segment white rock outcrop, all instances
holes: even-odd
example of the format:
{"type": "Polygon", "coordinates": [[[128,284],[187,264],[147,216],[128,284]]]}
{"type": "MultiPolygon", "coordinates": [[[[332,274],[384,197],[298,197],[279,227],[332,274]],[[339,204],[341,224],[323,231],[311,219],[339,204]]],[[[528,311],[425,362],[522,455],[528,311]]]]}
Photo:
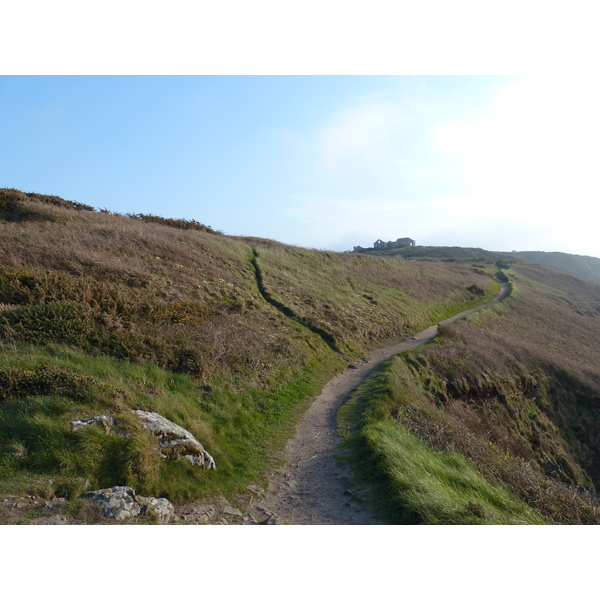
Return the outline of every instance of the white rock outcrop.
{"type": "Polygon", "coordinates": [[[138,496],[137,498],[142,507],[141,514],[151,514],[156,518],[159,524],[168,524],[174,514],[174,507],[169,500],[165,498],[145,497],[138,496]]]}
{"type": "Polygon", "coordinates": [[[150,431],[157,437],[161,455],[166,458],[176,457],[179,456],[189,461],[190,463],[201,466],[207,469],[216,469],[215,461],[211,455],[207,452],[196,438],[185,429],[169,420],[157,413],[138,410],[133,411],[140,417],[143,427],[150,431]]]}
{"type": "Polygon", "coordinates": [[[104,516],[120,521],[140,515],[149,514],[154,515],[158,523],[167,524],[174,515],[174,506],[165,498],[158,498],[137,496],[133,488],[126,486],[113,486],[115,487],[87,492],[81,495],[81,498],[91,500],[95,505],[100,507],[104,516]]]}
{"type": "Polygon", "coordinates": [[[135,491],[131,488],[127,486],[113,486],[115,487],[87,492],[81,495],[81,499],[88,499],[101,508],[104,516],[110,518],[120,521],[133,517],[138,516],[142,510],[140,502],[136,498],[135,491]]]}

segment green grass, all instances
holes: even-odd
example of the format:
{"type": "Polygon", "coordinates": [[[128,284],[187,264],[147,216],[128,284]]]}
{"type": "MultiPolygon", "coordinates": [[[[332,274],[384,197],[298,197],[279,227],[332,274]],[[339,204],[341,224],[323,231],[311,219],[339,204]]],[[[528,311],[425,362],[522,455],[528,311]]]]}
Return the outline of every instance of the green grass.
{"type": "Polygon", "coordinates": [[[393,513],[396,521],[405,524],[542,524],[547,523],[541,516],[516,499],[506,490],[491,484],[460,454],[437,452],[397,423],[389,422],[379,422],[368,426],[362,432],[363,438],[373,453],[373,459],[386,476],[391,497],[396,502],[388,501],[387,513],[393,513]]]}
{"type": "Polygon", "coordinates": [[[263,481],[265,468],[277,462],[276,451],[282,448],[308,399],[315,394],[340,364],[324,356],[301,372],[279,372],[280,380],[267,391],[250,386],[234,386],[231,380],[214,381],[212,390],[205,389],[187,375],[175,373],[150,364],[137,364],[104,356],[90,356],[64,345],[21,345],[14,348],[0,370],[0,377],[6,386],[0,399],[0,473],[2,481],[20,480],[22,491],[43,477],[60,482],[56,486],[70,497],[85,490],[116,485],[132,485],[140,494],[165,496],[175,500],[186,500],[211,493],[232,493],[240,490],[251,481],[263,481]],[[218,468],[216,472],[202,470],[183,461],[167,462],[160,459],[153,437],[141,427],[132,413],[133,408],[157,412],[189,430],[214,457],[218,468]],[[93,427],[73,432],[69,422],[92,417],[99,414],[111,415],[118,422],[113,435],[93,427]]]}
{"type": "Polygon", "coordinates": [[[372,489],[371,502],[380,515],[389,522],[398,524],[539,524],[547,522],[542,515],[527,507],[523,499],[500,484],[491,482],[460,452],[436,450],[431,444],[423,440],[423,431],[412,431],[404,424],[403,413],[411,415],[415,422],[430,421],[432,413],[423,390],[426,378],[421,379],[419,372],[413,373],[398,356],[384,363],[364,381],[338,413],[338,430],[344,437],[344,446],[350,450],[358,481],[372,489]]]}

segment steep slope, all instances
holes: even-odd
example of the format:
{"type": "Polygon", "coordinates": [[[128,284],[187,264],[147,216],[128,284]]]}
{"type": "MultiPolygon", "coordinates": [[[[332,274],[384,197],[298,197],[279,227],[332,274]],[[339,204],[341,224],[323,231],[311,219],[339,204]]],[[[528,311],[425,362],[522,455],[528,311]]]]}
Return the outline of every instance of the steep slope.
{"type": "Polygon", "coordinates": [[[218,233],[196,221],[165,219],[151,215],[117,215],[55,197],[0,189],[0,343],[3,357],[0,366],[0,492],[36,490],[76,499],[84,489],[130,484],[140,493],[182,500],[241,491],[249,482],[264,481],[265,471],[277,461],[281,450],[301,412],[329,378],[372,347],[382,344],[389,338],[421,329],[455,310],[472,306],[492,296],[498,287],[488,271],[468,265],[413,265],[408,262],[292,248],[266,240],[234,238],[218,233]],[[132,409],[158,412],[189,430],[216,460],[217,471],[201,471],[184,461],[162,461],[153,441],[132,415],[132,409]],[[82,432],[73,431],[69,422],[105,413],[116,420],[113,433],[91,428],[82,432]]]}
{"type": "Polygon", "coordinates": [[[593,282],[600,285],[600,259],[589,256],[574,255],[560,252],[550,252],[518,251],[520,252],[511,253],[510,257],[515,257],[524,261],[540,265],[593,282]]]}

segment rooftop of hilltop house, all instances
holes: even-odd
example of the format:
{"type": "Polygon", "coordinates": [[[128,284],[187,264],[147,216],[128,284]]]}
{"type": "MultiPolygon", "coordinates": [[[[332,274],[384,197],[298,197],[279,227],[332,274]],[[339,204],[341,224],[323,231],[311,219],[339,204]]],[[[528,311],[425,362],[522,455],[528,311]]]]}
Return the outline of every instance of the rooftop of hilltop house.
{"type": "Polygon", "coordinates": [[[407,247],[415,247],[417,243],[413,239],[406,237],[404,238],[399,238],[395,241],[391,241],[385,242],[383,240],[379,239],[374,242],[373,248],[363,248],[359,246],[354,246],[354,251],[358,252],[375,249],[375,250],[388,249],[407,247]]]}

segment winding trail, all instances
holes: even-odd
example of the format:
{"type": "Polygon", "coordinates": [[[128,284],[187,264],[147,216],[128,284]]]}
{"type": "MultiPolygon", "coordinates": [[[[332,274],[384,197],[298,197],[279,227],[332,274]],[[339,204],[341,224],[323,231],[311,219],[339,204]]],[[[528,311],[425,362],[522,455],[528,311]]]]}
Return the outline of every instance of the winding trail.
{"type": "MultiPolygon", "coordinates": [[[[327,383],[320,394],[299,422],[295,437],[290,440],[286,448],[286,463],[281,469],[271,475],[267,495],[254,507],[263,514],[276,515],[275,521],[291,524],[312,524],[319,525],[350,524],[381,525],[385,524],[369,511],[361,495],[361,491],[352,489],[352,471],[348,463],[338,460],[348,453],[339,447],[340,439],[337,434],[336,414],[341,406],[349,397],[355,388],[381,363],[396,354],[432,340],[438,334],[438,325],[434,325],[406,341],[375,351],[368,359],[353,365],[327,383]]],[[[501,282],[501,290],[495,300],[445,319],[439,324],[448,324],[501,301],[510,294],[509,284],[501,282]]]]}

